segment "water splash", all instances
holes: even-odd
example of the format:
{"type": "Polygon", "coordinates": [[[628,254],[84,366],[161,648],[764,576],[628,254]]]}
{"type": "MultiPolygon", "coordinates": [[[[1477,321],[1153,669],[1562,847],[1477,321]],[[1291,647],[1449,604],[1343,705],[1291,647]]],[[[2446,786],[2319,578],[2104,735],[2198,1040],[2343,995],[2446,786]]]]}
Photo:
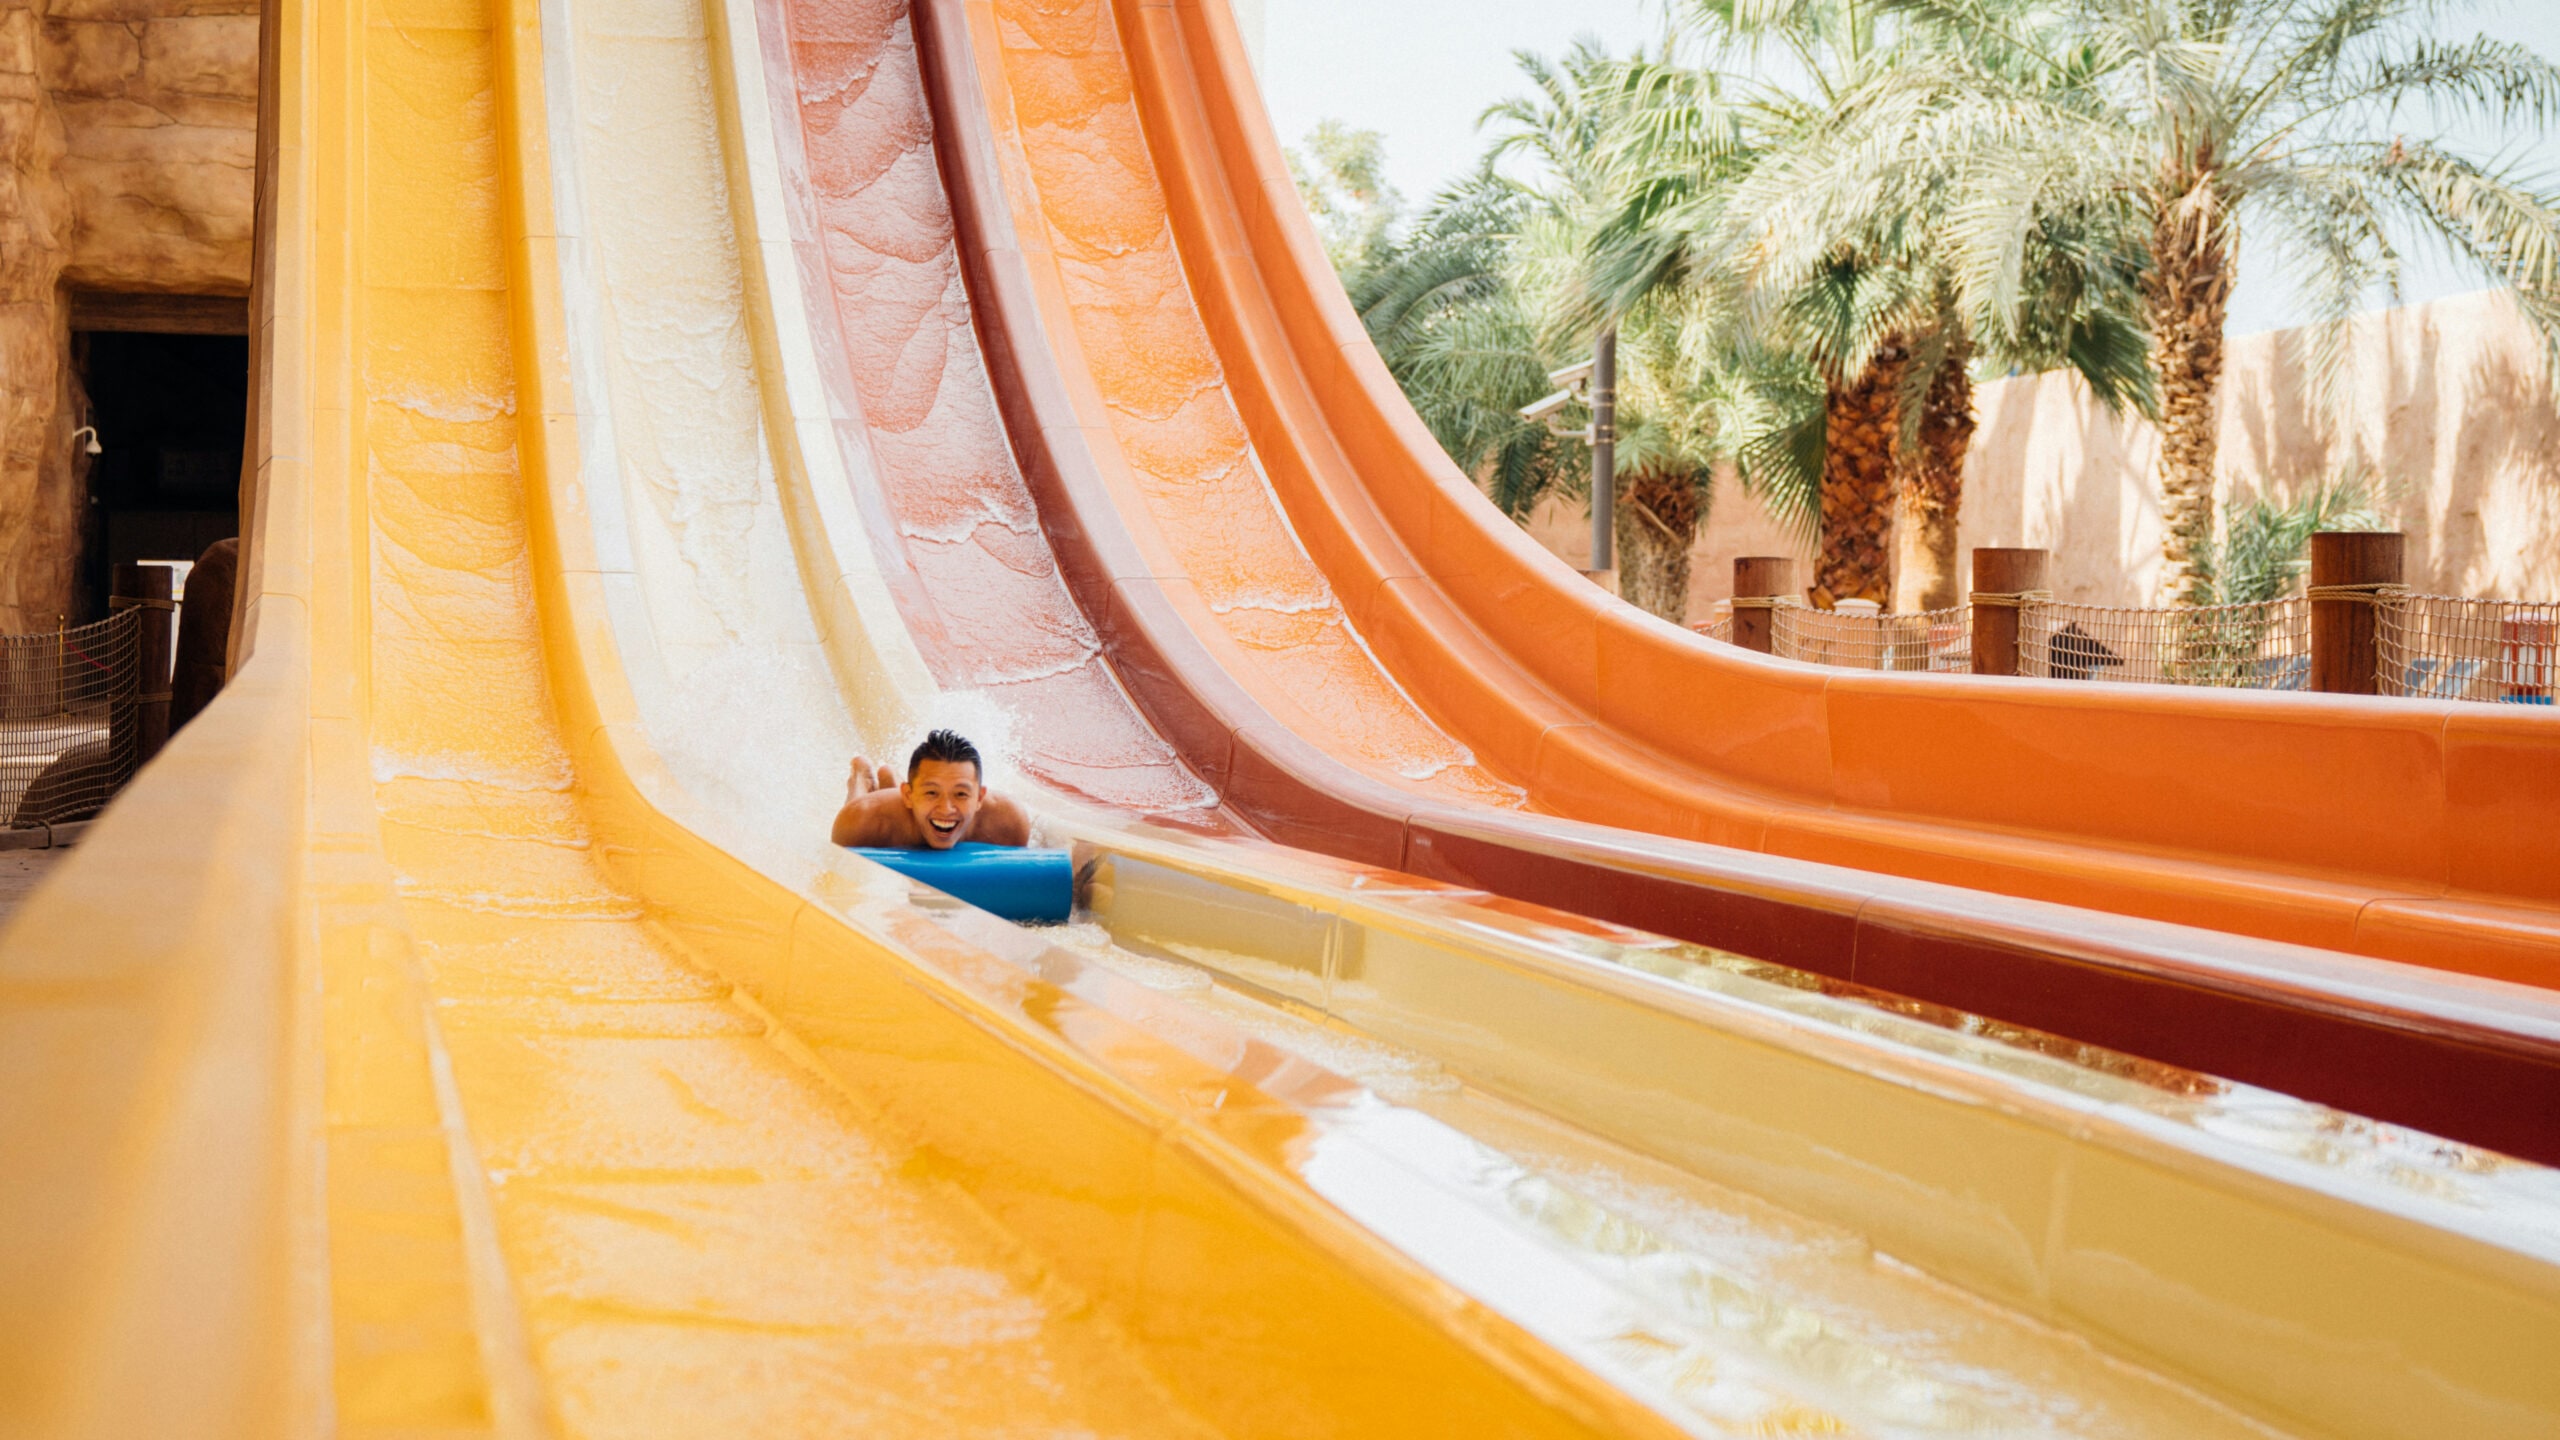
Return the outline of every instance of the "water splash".
{"type": "Polygon", "coordinates": [[[917,722],[904,733],[889,738],[876,758],[903,774],[907,757],[932,729],[950,729],[968,738],[981,752],[985,785],[994,791],[1022,785],[1028,778],[1024,767],[1020,724],[1013,711],[985,690],[942,691],[925,706],[917,722]]]}
{"type": "Polygon", "coordinates": [[[650,731],[665,760],[712,813],[767,835],[823,835],[843,801],[850,759],[864,748],[820,657],[810,649],[739,641],[710,652],[679,677],[664,700],[647,706],[650,731]]]}

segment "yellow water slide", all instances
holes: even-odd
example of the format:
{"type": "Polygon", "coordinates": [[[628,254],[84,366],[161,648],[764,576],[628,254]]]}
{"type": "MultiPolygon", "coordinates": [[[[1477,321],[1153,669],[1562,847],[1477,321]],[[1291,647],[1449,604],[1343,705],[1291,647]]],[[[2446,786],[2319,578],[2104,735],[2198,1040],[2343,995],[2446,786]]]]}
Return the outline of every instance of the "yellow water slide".
{"type": "Polygon", "coordinates": [[[875,556],[788,238],[757,9],[749,0],[277,0],[267,18],[251,499],[235,681],[101,821],[0,940],[0,1426],[5,1436],[1201,1434],[2546,1435],[2560,1420],[2560,1191],[2550,1171],[2206,1078],[1817,985],[1770,966],[1242,838],[1204,839],[1032,792],[1045,830],[1104,859],[1088,917],[1040,932],[965,910],[822,843],[847,751],[986,704],[935,687],[875,556]]]}

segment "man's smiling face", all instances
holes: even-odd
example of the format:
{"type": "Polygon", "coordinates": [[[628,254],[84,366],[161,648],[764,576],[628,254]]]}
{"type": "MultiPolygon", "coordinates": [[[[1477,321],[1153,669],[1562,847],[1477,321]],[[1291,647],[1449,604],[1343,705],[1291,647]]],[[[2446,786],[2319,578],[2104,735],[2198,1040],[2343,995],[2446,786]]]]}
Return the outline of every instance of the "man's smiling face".
{"type": "Polygon", "coordinates": [[[969,834],[985,795],[977,767],[969,763],[927,759],[918,764],[914,774],[901,789],[904,799],[927,846],[938,849],[952,848],[969,834]]]}

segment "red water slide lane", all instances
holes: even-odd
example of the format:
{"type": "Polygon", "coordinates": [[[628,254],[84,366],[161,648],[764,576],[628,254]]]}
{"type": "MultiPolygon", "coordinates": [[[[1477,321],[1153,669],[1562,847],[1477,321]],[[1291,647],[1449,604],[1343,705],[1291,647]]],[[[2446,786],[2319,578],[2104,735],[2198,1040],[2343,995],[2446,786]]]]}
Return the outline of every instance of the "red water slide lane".
{"type": "Polygon", "coordinates": [[[904,5],[893,0],[768,0],[759,26],[793,248],[835,431],[872,544],[900,612],[938,684],[989,698],[1013,724],[1013,748],[1028,774],[1063,793],[1208,833],[1248,834],[1136,711],[1104,660],[1097,637],[1063,585],[1015,459],[977,346],[904,5]]]}
{"type": "MultiPolygon", "coordinates": [[[[1424,801],[1336,762],[1279,724],[1221,669],[1146,569],[1093,466],[1020,259],[966,18],[958,4],[927,6],[916,17],[924,67],[895,0],[764,0],[766,57],[787,166],[797,169],[793,221],[813,327],[842,369],[839,438],[879,492],[862,497],[936,667],[963,682],[974,664],[1005,669],[1013,638],[1056,633],[1055,583],[1073,596],[1125,691],[1229,810],[1283,841],[1690,939],[2280,1089],[2519,1154],[2560,1160],[2560,1007],[2542,993],[2107,915],[1553,819],[1424,801]],[[957,474],[975,486],[1001,471],[1035,504],[1054,567],[1017,545],[1017,520],[977,563],[1046,582],[1008,591],[987,574],[953,583],[950,566],[969,550],[895,522],[902,490],[924,505],[957,474]],[[911,417],[937,410],[942,425],[972,415],[968,463],[953,467],[954,440],[917,445],[911,417]],[[953,644],[934,594],[983,604],[966,645],[953,644]],[[936,406],[892,405],[897,374],[934,374],[936,406]],[[983,447],[999,420],[1011,449],[1000,461],[983,447]],[[943,283],[945,258],[965,273],[967,291],[943,283]]],[[[1084,689],[1088,704],[1028,707],[1023,737],[1036,750],[1052,728],[1121,727],[1121,708],[1084,689]]],[[[1070,782],[1067,787],[1146,813],[1151,779],[1124,795],[1070,782]]]]}

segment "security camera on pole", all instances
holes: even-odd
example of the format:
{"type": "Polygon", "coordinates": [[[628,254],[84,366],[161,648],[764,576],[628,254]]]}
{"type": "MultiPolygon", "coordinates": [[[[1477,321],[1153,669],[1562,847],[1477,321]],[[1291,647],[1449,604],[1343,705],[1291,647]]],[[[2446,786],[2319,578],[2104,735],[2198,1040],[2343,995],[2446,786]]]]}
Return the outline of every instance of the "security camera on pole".
{"type": "Polygon", "coordinates": [[[1592,360],[1550,372],[1550,380],[1559,389],[1517,412],[1525,419],[1546,423],[1551,432],[1581,440],[1592,449],[1590,560],[1583,573],[1614,595],[1618,592],[1614,553],[1615,329],[1601,331],[1592,360]],[[1571,401],[1587,398],[1593,416],[1589,427],[1573,431],[1558,427],[1554,419],[1571,401]]]}

